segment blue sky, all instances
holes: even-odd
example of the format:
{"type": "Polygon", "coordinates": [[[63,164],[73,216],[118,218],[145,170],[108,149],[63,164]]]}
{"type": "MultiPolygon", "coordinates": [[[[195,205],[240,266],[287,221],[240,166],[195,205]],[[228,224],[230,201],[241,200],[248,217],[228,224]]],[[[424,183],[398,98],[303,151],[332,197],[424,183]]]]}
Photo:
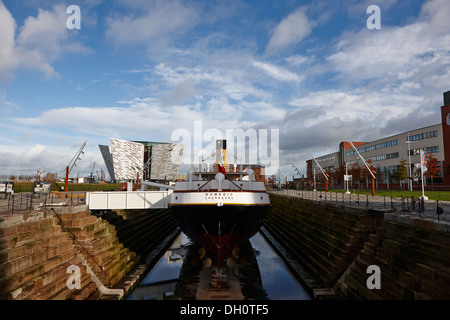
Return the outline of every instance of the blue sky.
{"type": "Polygon", "coordinates": [[[88,174],[94,162],[105,168],[98,144],[109,144],[109,138],[171,142],[171,133],[180,128],[193,130],[194,120],[202,120],[204,130],[211,128],[222,130],[240,128],[280,129],[280,163],[282,172],[291,178],[294,172],[289,159],[302,171],[311,152],[316,156],[336,151],[344,136],[356,141],[370,141],[389,135],[439,123],[443,92],[450,90],[450,26],[447,22],[450,11],[450,2],[445,0],[413,1],[387,0],[373,1],[192,1],[96,0],[62,1],[36,0],[14,1],[0,1],[0,174],[33,174],[39,168],[60,174],[84,141],[88,141],[83,158],[78,164],[77,173],[88,174]],[[75,4],[81,9],[81,30],[68,30],[66,8],[75,4]],[[370,15],[366,11],[369,5],[378,5],[381,12],[381,29],[368,30],[366,22],[370,15]]]}

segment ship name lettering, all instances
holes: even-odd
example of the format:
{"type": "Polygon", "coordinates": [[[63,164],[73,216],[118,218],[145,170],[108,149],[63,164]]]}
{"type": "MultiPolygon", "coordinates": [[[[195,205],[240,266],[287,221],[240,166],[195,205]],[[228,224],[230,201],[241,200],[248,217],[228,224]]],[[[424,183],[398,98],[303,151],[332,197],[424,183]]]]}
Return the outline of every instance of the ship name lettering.
{"type": "Polygon", "coordinates": [[[225,193],[205,193],[205,200],[230,200],[234,199],[233,194],[224,192],[225,193]]]}

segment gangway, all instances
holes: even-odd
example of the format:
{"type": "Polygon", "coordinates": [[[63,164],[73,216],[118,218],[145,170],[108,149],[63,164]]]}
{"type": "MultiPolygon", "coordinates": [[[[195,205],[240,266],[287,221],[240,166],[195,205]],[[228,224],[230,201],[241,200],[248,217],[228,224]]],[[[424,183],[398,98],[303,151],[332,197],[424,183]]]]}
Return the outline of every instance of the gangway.
{"type": "Polygon", "coordinates": [[[161,188],[159,191],[147,191],[145,190],[129,191],[87,192],[86,195],[86,203],[90,210],[142,209],[164,209],[168,208],[168,203],[173,192],[174,186],[167,185],[144,181],[140,183],[144,186],[148,185],[161,188]]]}

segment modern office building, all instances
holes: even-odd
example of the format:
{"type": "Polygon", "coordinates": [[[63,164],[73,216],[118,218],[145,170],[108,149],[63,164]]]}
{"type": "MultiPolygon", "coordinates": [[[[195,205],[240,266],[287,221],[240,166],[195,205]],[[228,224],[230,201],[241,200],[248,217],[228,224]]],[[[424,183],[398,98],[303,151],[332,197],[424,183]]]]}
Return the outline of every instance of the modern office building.
{"type": "Polygon", "coordinates": [[[175,181],[177,173],[182,160],[184,149],[184,144],[175,144],[156,142],[134,141],[129,141],[111,138],[111,146],[99,145],[101,152],[111,180],[116,181],[124,181],[137,179],[137,173],[139,172],[139,178],[148,181],[162,181],[166,180],[175,181]]]}
{"type": "MultiPolygon", "coordinates": [[[[372,165],[376,171],[378,183],[389,183],[395,180],[395,175],[402,160],[409,165],[410,171],[407,173],[417,182],[420,178],[420,150],[423,149],[425,154],[431,154],[436,158],[441,169],[441,173],[440,180],[444,180],[444,184],[450,185],[450,177],[445,170],[450,159],[450,91],[444,94],[444,105],[441,110],[442,123],[412,130],[369,142],[352,142],[362,157],[372,165]]],[[[358,155],[348,142],[340,142],[337,152],[320,156],[316,158],[321,167],[331,174],[338,172],[341,174],[345,171],[345,165],[350,171],[357,166],[363,169],[364,165],[358,155]]],[[[317,165],[312,158],[307,161],[307,178],[313,178],[315,169],[316,178],[320,178],[322,175],[317,165]]]]}

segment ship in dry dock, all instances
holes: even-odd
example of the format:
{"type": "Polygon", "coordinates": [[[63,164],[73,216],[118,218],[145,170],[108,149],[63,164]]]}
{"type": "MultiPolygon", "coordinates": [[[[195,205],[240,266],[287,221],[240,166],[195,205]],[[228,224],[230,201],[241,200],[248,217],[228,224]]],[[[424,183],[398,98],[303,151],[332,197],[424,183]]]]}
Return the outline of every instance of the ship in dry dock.
{"type": "Polygon", "coordinates": [[[256,181],[253,169],[239,170],[231,170],[226,161],[226,140],[216,140],[216,162],[212,171],[198,171],[190,169],[185,181],[177,181],[169,202],[169,206],[183,232],[194,241],[200,244],[202,248],[200,254],[204,260],[214,264],[220,272],[223,262],[230,264],[239,256],[239,245],[244,241],[249,239],[257,233],[271,205],[264,182],[256,181]]]}

